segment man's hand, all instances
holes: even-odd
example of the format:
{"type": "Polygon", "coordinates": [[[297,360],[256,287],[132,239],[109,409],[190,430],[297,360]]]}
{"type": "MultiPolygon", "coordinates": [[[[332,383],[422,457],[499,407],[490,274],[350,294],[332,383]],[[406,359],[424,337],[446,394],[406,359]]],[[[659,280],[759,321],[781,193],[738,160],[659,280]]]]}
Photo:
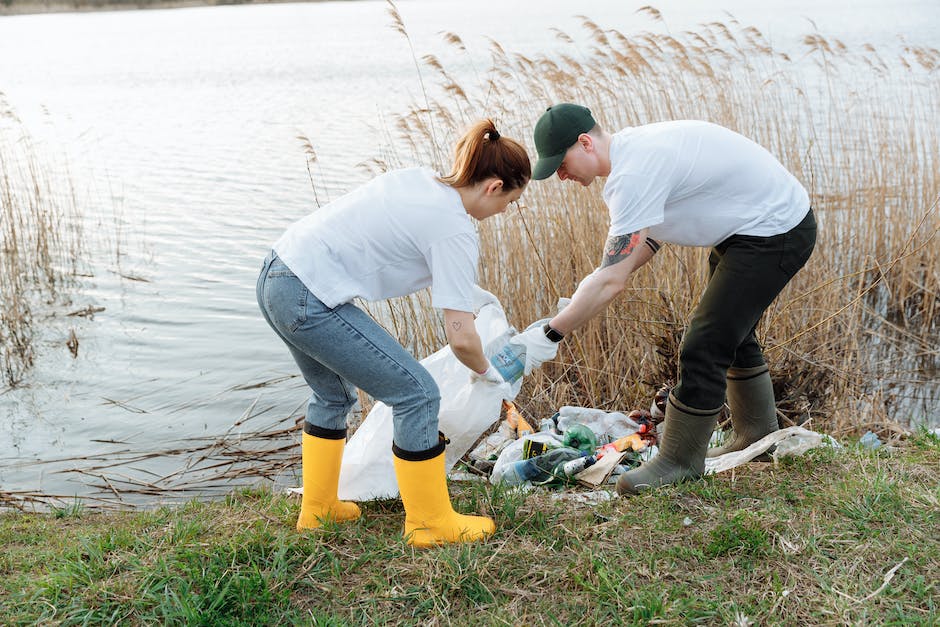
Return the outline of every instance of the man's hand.
{"type": "Polygon", "coordinates": [[[525,357],[524,374],[528,375],[535,369],[539,367],[546,361],[554,359],[558,350],[558,343],[553,341],[546,336],[544,329],[547,319],[532,324],[525,331],[510,338],[509,343],[525,346],[525,357]]]}
{"type": "Polygon", "coordinates": [[[470,374],[471,383],[475,383],[480,381],[491,384],[498,385],[506,382],[505,381],[499,372],[490,364],[482,374],[471,370],[471,376],[470,374]]]}

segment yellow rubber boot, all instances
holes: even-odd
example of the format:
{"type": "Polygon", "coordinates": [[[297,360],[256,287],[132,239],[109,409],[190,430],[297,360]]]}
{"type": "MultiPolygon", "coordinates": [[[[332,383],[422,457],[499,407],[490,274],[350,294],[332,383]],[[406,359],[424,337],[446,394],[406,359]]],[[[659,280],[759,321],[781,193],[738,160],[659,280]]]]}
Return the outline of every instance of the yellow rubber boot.
{"type": "Polygon", "coordinates": [[[446,481],[444,448],[446,441],[442,437],[438,445],[427,451],[415,452],[405,451],[393,445],[395,471],[405,512],[404,536],[408,544],[418,547],[426,547],[449,543],[470,542],[480,540],[494,533],[496,524],[489,517],[464,515],[454,511],[451,504],[446,481]]]}
{"type": "Polygon", "coordinates": [[[321,429],[305,422],[302,440],[302,465],[303,493],[301,510],[296,527],[298,531],[320,527],[327,520],[335,522],[354,520],[359,518],[361,514],[360,508],[354,503],[338,500],[337,493],[340,469],[346,439],[346,431],[321,429]]]}

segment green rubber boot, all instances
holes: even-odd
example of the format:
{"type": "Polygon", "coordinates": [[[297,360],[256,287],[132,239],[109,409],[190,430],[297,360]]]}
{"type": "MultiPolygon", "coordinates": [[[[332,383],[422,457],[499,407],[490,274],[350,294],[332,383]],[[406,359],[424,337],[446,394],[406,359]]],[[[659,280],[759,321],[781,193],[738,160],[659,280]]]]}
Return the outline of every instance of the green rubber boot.
{"type": "Polygon", "coordinates": [[[660,442],[658,455],[650,461],[620,476],[617,483],[618,493],[622,496],[637,494],[642,491],[697,478],[703,474],[705,466],[704,462],[709,440],[715,428],[720,408],[709,410],[698,410],[684,405],[670,394],[667,402],[664,423],[664,432],[660,442]]]}
{"type": "MultiPolygon", "coordinates": [[[[713,457],[726,453],[742,450],[765,436],[778,430],[775,401],[771,378],[767,366],[763,365],[755,368],[729,368],[727,375],[727,398],[731,413],[733,436],[731,440],[722,446],[708,450],[707,457],[713,457]]],[[[755,459],[757,461],[769,461],[770,457],[765,453],[755,459]]]]}

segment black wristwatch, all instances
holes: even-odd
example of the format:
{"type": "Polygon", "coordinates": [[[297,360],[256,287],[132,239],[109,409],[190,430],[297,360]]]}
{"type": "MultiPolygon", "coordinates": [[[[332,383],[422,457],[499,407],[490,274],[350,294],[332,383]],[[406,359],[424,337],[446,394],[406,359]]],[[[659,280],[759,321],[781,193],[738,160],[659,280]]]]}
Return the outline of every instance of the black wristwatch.
{"type": "Polygon", "coordinates": [[[547,323],[543,326],[543,330],[546,337],[553,342],[557,343],[564,339],[564,335],[558,332],[558,331],[551,327],[549,323],[547,323]]]}

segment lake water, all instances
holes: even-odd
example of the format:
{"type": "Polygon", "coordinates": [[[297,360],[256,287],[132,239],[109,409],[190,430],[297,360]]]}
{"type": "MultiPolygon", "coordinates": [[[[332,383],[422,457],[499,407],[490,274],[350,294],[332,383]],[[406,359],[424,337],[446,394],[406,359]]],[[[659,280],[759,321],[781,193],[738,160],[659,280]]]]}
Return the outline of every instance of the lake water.
{"type": "MultiPolygon", "coordinates": [[[[309,136],[318,152],[318,194],[335,196],[368,178],[356,165],[376,155],[392,116],[405,110],[421,92],[408,42],[392,29],[385,2],[352,1],[162,10],[0,17],[0,87],[44,152],[65,159],[81,195],[83,212],[102,221],[101,233],[119,227],[120,259],[95,251],[93,272],[69,311],[92,305],[106,308],[92,320],[72,318],[53,327],[28,386],[0,394],[0,490],[42,490],[61,495],[86,494],[88,477],[52,472],[77,465],[73,462],[37,466],[34,461],[163,449],[177,440],[223,434],[246,412],[278,418],[294,412],[307,394],[296,377],[260,389],[247,386],[295,373],[293,362],[257,313],[253,286],[261,258],[284,227],[315,207],[299,133],[309,136]],[[67,327],[74,326],[80,340],[79,357],[73,360],[64,344],[67,327]]],[[[912,43],[935,45],[940,38],[940,3],[930,0],[827,2],[823,1],[671,0],[656,3],[673,32],[733,16],[757,27],[780,49],[794,49],[812,26],[853,46],[867,41],[886,51],[900,47],[899,33],[912,43]]],[[[578,37],[582,15],[625,33],[651,28],[651,20],[635,11],[647,3],[608,0],[579,3],[525,0],[512,1],[403,1],[398,6],[417,54],[450,54],[439,33],[449,30],[460,35],[482,67],[488,67],[488,36],[515,53],[549,52],[560,45],[552,27],[578,37]]],[[[96,245],[113,251],[114,237],[96,245]]]]}

